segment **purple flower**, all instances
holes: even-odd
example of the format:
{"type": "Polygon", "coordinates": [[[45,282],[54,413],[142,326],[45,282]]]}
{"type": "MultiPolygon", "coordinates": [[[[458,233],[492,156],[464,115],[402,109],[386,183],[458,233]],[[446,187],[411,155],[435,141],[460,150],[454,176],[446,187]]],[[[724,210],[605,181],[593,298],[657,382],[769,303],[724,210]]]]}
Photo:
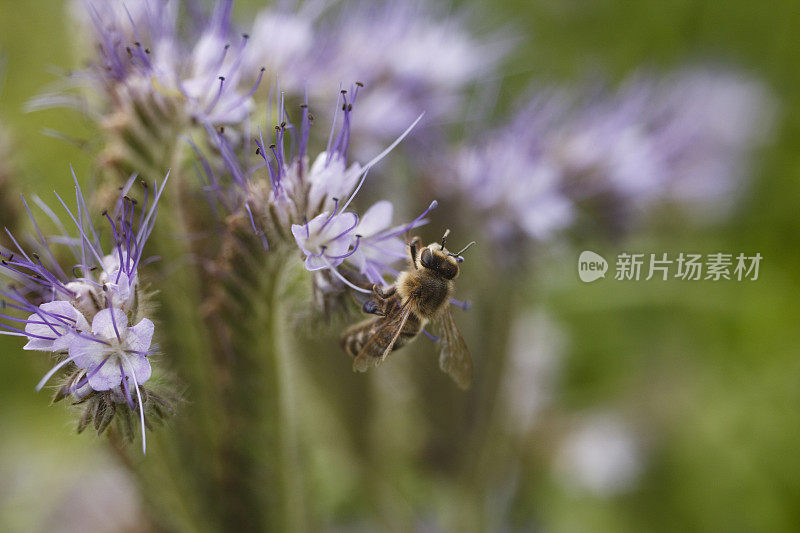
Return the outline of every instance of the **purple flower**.
{"type": "Polygon", "coordinates": [[[352,100],[346,91],[341,91],[337,113],[332,124],[327,149],[316,156],[311,165],[308,153],[308,141],[313,118],[306,103],[300,107],[299,127],[290,122],[281,97],[279,117],[280,124],[275,126],[275,143],[266,146],[262,131],[254,140],[259,159],[256,163],[242,162],[242,157],[224,131],[206,127],[207,131],[219,154],[223,166],[222,172],[192,144],[202,161],[209,189],[215,193],[213,198],[229,212],[235,212],[244,207],[253,221],[254,230],[260,222],[269,227],[257,230],[272,238],[285,234],[291,225],[312,219],[326,211],[333,211],[336,201],[350,195],[367,170],[356,163],[347,166],[352,106],[359,92],[357,86],[351,91],[352,100]],[[230,182],[224,186],[218,174],[229,174],[230,182]],[[291,140],[291,151],[287,154],[286,139],[288,134],[291,140]],[[336,122],[340,115],[342,124],[338,129],[336,122]]]}
{"type": "Polygon", "coordinates": [[[295,240],[306,256],[305,263],[306,269],[310,271],[319,270],[323,268],[335,268],[354,252],[348,252],[351,243],[355,237],[353,231],[358,223],[358,217],[352,213],[334,213],[325,212],[303,225],[292,225],[291,230],[295,240]]]}
{"type": "Polygon", "coordinates": [[[641,209],[656,201],[675,200],[685,203],[700,203],[704,212],[729,204],[734,190],[746,174],[748,154],[766,138],[774,109],[771,97],[761,83],[735,72],[709,68],[689,68],[664,77],[640,72],[631,78],[617,91],[606,91],[580,98],[550,137],[548,149],[574,183],[572,190],[578,200],[607,193],[626,201],[632,207],[641,209]]]}
{"type": "Polygon", "coordinates": [[[69,356],[78,368],[86,369],[88,382],[92,389],[99,391],[107,390],[120,386],[123,379],[129,380],[128,386],[138,387],[150,379],[151,369],[147,356],[149,352],[154,330],[153,322],[145,317],[134,327],[127,327],[128,318],[125,312],[116,308],[106,308],[95,314],[91,327],[91,336],[76,336],[69,345],[69,356]]]}
{"type": "MultiPolygon", "coordinates": [[[[133,0],[125,3],[109,2],[93,2],[87,0],[78,4],[78,17],[86,21],[97,52],[89,70],[77,76],[78,81],[87,82],[104,95],[114,111],[126,114],[134,114],[152,126],[166,115],[171,118],[170,128],[179,125],[186,116],[200,123],[237,125],[247,118],[253,107],[251,96],[260,82],[262,69],[256,67],[252,73],[243,71],[244,52],[248,39],[247,35],[234,30],[231,20],[233,0],[218,0],[209,16],[194,10],[194,21],[184,33],[178,18],[180,3],[154,0],[133,0]]],[[[69,94],[44,95],[33,103],[33,107],[45,107],[75,104],[69,94]]],[[[111,124],[119,119],[106,119],[111,124]]],[[[103,116],[108,110],[101,110],[103,116]]]]}
{"type": "Polygon", "coordinates": [[[154,327],[150,320],[140,316],[143,294],[139,291],[138,270],[143,261],[143,249],[153,229],[159,201],[167,179],[151,193],[145,185],[141,208],[128,195],[135,181],[134,176],[123,186],[117,204],[112,212],[102,213],[109,226],[112,244],[109,254],[105,254],[99,237],[100,233],[89,218],[87,205],[76,179],[76,210],[72,209],[57,195],[74,228],[71,234],[56,214],[39,199],[34,200],[62,234],[46,237],[24,201],[36,233],[37,252],[27,252],[9,232],[16,251],[0,249],[0,266],[9,283],[0,290],[2,309],[11,311],[0,313],[0,334],[25,337],[28,341],[24,349],[68,354],[46,374],[37,386],[38,391],[62,368],[71,363],[76,369],[85,371],[81,377],[70,380],[66,392],[80,402],[94,391],[112,391],[113,397],[135,409],[131,388],[137,393],[144,442],[144,414],[139,387],[149,379],[151,371],[148,359],[154,327]],[[71,268],[62,268],[51,245],[64,245],[73,252],[75,263],[71,268]],[[127,327],[132,318],[139,320],[135,326],[127,327]]]}
{"type": "Polygon", "coordinates": [[[427,222],[423,217],[438,205],[435,201],[418,217],[409,224],[390,228],[393,208],[389,201],[380,201],[373,205],[360,221],[355,214],[343,212],[330,214],[324,213],[304,225],[292,225],[292,232],[298,245],[305,252],[305,268],[310,271],[326,269],[337,279],[351,288],[361,292],[370,292],[362,287],[357,287],[335,268],[345,262],[354,265],[360,275],[371,284],[387,285],[383,277],[384,273],[398,273],[390,266],[400,260],[408,257],[407,245],[399,236],[427,222]]]}
{"type": "Polygon", "coordinates": [[[421,112],[427,113],[432,121],[442,120],[459,112],[465,89],[489,75],[498,65],[509,46],[496,36],[482,41],[471,36],[463,16],[442,13],[430,1],[404,2],[390,0],[378,3],[355,2],[342,11],[340,20],[335,18],[320,25],[319,66],[312,81],[320,86],[352,79],[362,80],[369,89],[361,104],[363,118],[358,125],[358,138],[366,144],[359,149],[374,150],[374,141],[383,142],[396,136],[421,112]]]}
{"type": "Polygon", "coordinates": [[[315,27],[319,9],[314,9],[313,3],[307,3],[302,7],[296,6],[292,9],[277,9],[270,7],[261,10],[255,17],[250,33],[250,42],[244,52],[243,67],[244,72],[256,72],[263,67],[270,73],[276,75],[280,82],[282,90],[295,95],[301,95],[306,88],[309,74],[315,66],[317,40],[315,27]]]}
{"type": "Polygon", "coordinates": [[[187,62],[188,68],[182,70],[183,64],[173,65],[173,69],[168,73],[191,105],[190,112],[192,116],[203,123],[222,124],[238,124],[246,119],[254,106],[250,97],[260,82],[263,67],[257,67],[252,70],[253,76],[258,76],[256,83],[248,83],[249,90],[245,92],[241,87],[243,78],[250,78],[241,66],[249,36],[243,35],[232,38],[231,14],[233,5],[232,0],[217,3],[211,17],[207,20],[196,41],[188,43],[186,56],[178,59],[187,62]]]}
{"type": "Polygon", "coordinates": [[[509,123],[494,130],[482,131],[475,141],[452,153],[443,170],[433,174],[441,193],[458,193],[484,214],[492,236],[506,243],[521,235],[535,241],[547,240],[574,222],[577,211],[596,214],[598,222],[609,223],[616,231],[629,224],[633,215],[656,202],[677,201],[685,205],[700,201],[705,213],[729,201],[746,168],[746,157],[765,137],[772,110],[770,98],[759,83],[736,74],[694,69],[661,78],[639,75],[615,91],[585,90],[584,94],[570,89],[539,91],[537,96],[517,110],[509,123]]]}
{"type": "Polygon", "coordinates": [[[266,146],[262,132],[254,140],[260,160],[258,164],[243,164],[233,145],[224,132],[208,128],[208,132],[221,155],[225,170],[232,182],[230,187],[224,186],[208,160],[204,159],[209,188],[217,192],[216,198],[228,211],[235,211],[245,205],[256,224],[262,219],[268,226],[277,224],[281,228],[264,228],[263,232],[268,235],[280,234],[294,224],[304,224],[324,213],[340,215],[352,201],[371,168],[383,159],[419,122],[421,115],[388,147],[364,165],[348,161],[351,137],[352,115],[355,103],[360,94],[358,83],[349,91],[341,90],[326,149],[312,158],[308,153],[310,131],[313,119],[307,104],[300,105],[300,125],[291,124],[281,98],[280,124],[275,127],[275,143],[266,146]],[[287,154],[287,137],[291,138],[291,152],[287,154]],[[269,209],[269,216],[262,216],[269,209]]]}
{"type": "Polygon", "coordinates": [[[142,207],[138,210],[138,204],[127,196],[135,181],[135,176],[125,184],[113,213],[104,212],[104,217],[108,223],[112,240],[110,254],[104,254],[98,231],[88,215],[88,208],[76,179],[76,210],[70,209],[61,197],[56,195],[74,227],[74,234],[70,234],[58,216],[36,196],[36,204],[56,225],[63,234],[46,238],[25,201],[24,205],[36,230],[38,251],[27,253],[9,232],[17,250],[0,249],[0,268],[22,289],[2,293],[14,301],[25,301],[19,294],[35,294],[41,300],[66,300],[89,319],[109,301],[111,305],[128,311],[133,303],[144,246],[153,229],[159,201],[166,182],[157,187],[153,198],[149,187],[145,185],[142,207]],[[72,253],[76,262],[68,269],[62,269],[50,244],[65,245],[72,253]]]}
{"type": "Polygon", "coordinates": [[[204,165],[210,189],[216,192],[214,198],[229,212],[245,211],[255,234],[261,237],[265,250],[285,245],[290,230],[294,238],[291,244],[298,247],[304,256],[306,269],[315,273],[315,286],[327,294],[339,292],[346,286],[364,292],[363,284],[384,283],[383,275],[397,273],[390,265],[406,256],[400,235],[424,223],[424,214],[408,224],[390,228],[393,207],[388,201],[380,202],[371,208],[362,220],[348,209],[364,183],[370,169],[384,158],[411,130],[419,121],[419,117],[388,147],[364,165],[348,161],[354,103],[360,94],[358,83],[351,91],[342,91],[326,149],[313,158],[309,157],[309,137],[312,121],[307,104],[301,105],[299,127],[291,123],[285,110],[279,114],[280,124],[275,127],[275,142],[267,147],[262,134],[255,141],[261,164],[243,165],[232,143],[219,130],[207,129],[221,154],[232,184],[228,186],[214,173],[212,164],[205,158],[204,165]],[[288,136],[291,140],[292,151],[288,155],[284,145],[288,136]]]}
{"type": "Polygon", "coordinates": [[[574,207],[564,188],[563,176],[557,163],[549,159],[545,146],[546,134],[555,123],[551,118],[554,114],[554,103],[536,101],[524,111],[516,114],[513,121],[494,130],[481,130],[477,139],[469,145],[455,149],[444,163],[445,170],[433,173],[437,180],[435,184],[443,194],[458,194],[467,199],[484,217],[492,237],[501,243],[511,242],[521,234],[534,241],[548,240],[570,224],[574,217],[574,207]]]}
{"type": "Polygon", "coordinates": [[[355,148],[360,158],[377,151],[383,145],[399,135],[424,111],[432,121],[446,120],[459,114],[467,88],[490,76],[509,49],[510,39],[496,35],[480,39],[470,34],[466,17],[441,10],[433,2],[386,0],[378,2],[356,1],[326,9],[320,3],[305,3],[302,8],[286,9],[267,8],[259,13],[251,31],[253,43],[264,43],[245,52],[248,72],[262,65],[277,75],[283,89],[291,96],[302,98],[307,90],[314,101],[334,104],[329,89],[359,79],[370,89],[358,105],[362,111],[353,131],[358,140],[355,148]]]}
{"type": "MultiPolygon", "coordinates": [[[[489,140],[483,145],[464,149],[455,155],[457,188],[470,193],[470,197],[481,211],[489,217],[489,228],[496,238],[506,240],[521,232],[533,240],[547,240],[571,223],[575,214],[572,203],[563,191],[563,185],[559,171],[540,158],[535,149],[525,145],[528,129],[513,127],[497,135],[488,133],[489,140]]],[[[529,136],[527,142],[535,143],[529,136]]]]}

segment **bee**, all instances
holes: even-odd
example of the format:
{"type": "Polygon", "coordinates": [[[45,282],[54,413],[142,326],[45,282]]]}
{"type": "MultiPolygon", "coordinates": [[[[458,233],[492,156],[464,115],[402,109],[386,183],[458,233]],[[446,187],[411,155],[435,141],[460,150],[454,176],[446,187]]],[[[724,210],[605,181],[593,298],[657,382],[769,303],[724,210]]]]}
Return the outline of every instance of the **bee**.
{"type": "Polygon", "coordinates": [[[392,351],[399,349],[416,338],[430,320],[437,325],[441,335],[439,340],[441,347],[439,362],[442,370],[451,376],[462,389],[468,388],[472,380],[472,364],[469,351],[455,322],[450,309],[451,298],[454,292],[454,280],[460,273],[459,265],[463,260],[462,253],[476,242],[471,242],[458,253],[451,253],[445,247],[449,229],[440,240],[422,248],[420,238],[416,237],[409,243],[410,261],[409,268],[399,274],[394,285],[385,290],[378,285],[373,285],[371,297],[364,302],[362,308],[364,312],[376,316],[348,328],[341,334],[340,343],[345,352],[353,358],[353,370],[362,372],[383,362],[392,351]]]}

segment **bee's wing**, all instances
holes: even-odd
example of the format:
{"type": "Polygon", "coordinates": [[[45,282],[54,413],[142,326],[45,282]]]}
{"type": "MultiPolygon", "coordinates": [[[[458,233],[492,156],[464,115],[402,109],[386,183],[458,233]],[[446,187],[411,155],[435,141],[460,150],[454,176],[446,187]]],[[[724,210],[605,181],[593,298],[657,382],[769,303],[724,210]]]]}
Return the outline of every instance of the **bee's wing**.
{"type": "Polygon", "coordinates": [[[441,314],[438,321],[441,336],[440,340],[441,348],[439,361],[440,367],[443,371],[450,375],[460,388],[465,389],[469,388],[472,382],[473,372],[471,357],[465,342],[448,305],[441,314]]]}
{"type": "Polygon", "coordinates": [[[411,313],[412,307],[410,297],[397,312],[386,316],[385,322],[367,341],[361,349],[353,362],[353,369],[362,372],[366,371],[370,365],[377,365],[384,361],[392,350],[403,329],[411,313]],[[385,338],[391,338],[379,358],[371,354],[379,343],[385,338]]]}

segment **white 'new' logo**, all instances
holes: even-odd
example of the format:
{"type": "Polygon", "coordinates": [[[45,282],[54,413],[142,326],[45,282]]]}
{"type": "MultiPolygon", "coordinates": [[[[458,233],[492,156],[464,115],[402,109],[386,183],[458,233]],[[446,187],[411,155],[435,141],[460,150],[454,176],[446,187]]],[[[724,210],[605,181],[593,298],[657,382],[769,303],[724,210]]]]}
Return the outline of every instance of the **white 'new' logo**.
{"type": "Polygon", "coordinates": [[[584,251],[579,255],[578,266],[578,274],[582,282],[592,282],[600,278],[604,278],[608,268],[608,264],[604,258],[595,252],[589,251],[584,251]]]}

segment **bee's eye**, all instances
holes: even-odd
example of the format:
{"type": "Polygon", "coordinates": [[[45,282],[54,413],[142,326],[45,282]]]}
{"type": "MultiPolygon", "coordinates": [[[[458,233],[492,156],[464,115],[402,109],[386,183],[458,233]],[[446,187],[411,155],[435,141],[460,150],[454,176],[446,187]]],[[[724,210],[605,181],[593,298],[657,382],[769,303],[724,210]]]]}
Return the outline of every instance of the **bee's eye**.
{"type": "Polygon", "coordinates": [[[426,268],[433,268],[433,257],[430,249],[426,248],[422,252],[420,261],[422,266],[426,268]]]}
{"type": "Polygon", "coordinates": [[[448,261],[444,261],[440,266],[438,270],[441,275],[446,279],[453,279],[458,273],[458,266],[448,261]]]}

